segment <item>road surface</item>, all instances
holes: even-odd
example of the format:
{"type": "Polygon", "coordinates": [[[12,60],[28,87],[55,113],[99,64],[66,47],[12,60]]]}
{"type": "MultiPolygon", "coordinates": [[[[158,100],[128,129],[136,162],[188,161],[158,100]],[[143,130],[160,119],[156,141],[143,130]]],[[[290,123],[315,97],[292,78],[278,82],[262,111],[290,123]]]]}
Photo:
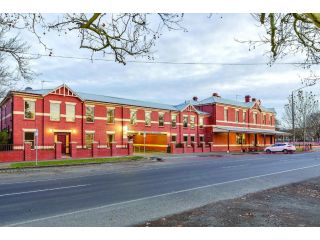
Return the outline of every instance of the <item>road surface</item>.
{"type": "MultiPolygon", "coordinates": [[[[25,178],[23,174],[6,182],[6,175],[0,174],[0,226],[131,226],[142,222],[187,210],[220,200],[234,198],[252,192],[320,176],[320,152],[311,152],[300,154],[267,154],[227,155],[222,157],[214,156],[192,156],[169,158],[162,162],[141,164],[135,167],[108,170],[104,166],[97,171],[84,174],[85,166],[78,174],[74,172],[69,175],[62,172],[53,176],[49,174],[41,177],[25,178]]],[[[41,171],[33,175],[41,175],[41,171]]]]}

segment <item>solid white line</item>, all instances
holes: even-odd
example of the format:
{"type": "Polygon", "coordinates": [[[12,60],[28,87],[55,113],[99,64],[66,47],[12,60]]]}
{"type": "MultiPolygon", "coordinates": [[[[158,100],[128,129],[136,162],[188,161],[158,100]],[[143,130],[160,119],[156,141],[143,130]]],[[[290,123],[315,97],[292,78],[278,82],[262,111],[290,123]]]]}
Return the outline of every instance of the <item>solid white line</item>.
{"type": "Polygon", "coordinates": [[[246,166],[250,164],[243,164],[241,165],[235,165],[231,166],[221,167],[222,168],[233,168],[237,167],[246,166]]]}
{"type": "Polygon", "coordinates": [[[20,192],[4,194],[0,195],[0,197],[16,195],[26,194],[33,193],[49,191],[59,190],[66,189],[82,187],[88,186],[91,184],[85,184],[83,185],[78,185],[62,187],[47,189],[42,189],[30,191],[20,192]]]}
{"type": "Polygon", "coordinates": [[[167,193],[150,196],[121,202],[101,206],[87,209],[80,210],[67,213],[59,214],[47,217],[46,217],[30,220],[25,221],[17,223],[6,225],[8,227],[12,226],[16,226],[25,224],[40,221],[47,220],[49,219],[62,217],[74,214],[87,212],[115,206],[127,204],[140,201],[166,196],[197,190],[210,187],[217,186],[225,184],[237,182],[253,179],[269,176],[275,175],[283,173],[291,172],[320,166],[320,164],[315,164],[317,165],[313,165],[305,167],[298,168],[287,170],[276,172],[260,175],[249,177],[223,182],[191,188],[167,193]]]}

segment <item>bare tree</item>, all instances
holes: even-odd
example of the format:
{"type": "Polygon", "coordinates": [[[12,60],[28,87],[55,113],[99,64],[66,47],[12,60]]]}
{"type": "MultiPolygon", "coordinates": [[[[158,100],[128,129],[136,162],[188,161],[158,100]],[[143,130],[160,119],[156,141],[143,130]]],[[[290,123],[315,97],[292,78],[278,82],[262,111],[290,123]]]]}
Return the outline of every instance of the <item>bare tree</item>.
{"type": "Polygon", "coordinates": [[[251,45],[255,46],[259,44],[267,44],[271,47],[268,53],[271,63],[288,55],[295,56],[296,54],[300,54],[305,57],[304,62],[304,66],[309,66],[313,64],[318,64],[320,61],[320,13],[315,13],[261,13],[257,14],[253,14],[255,20],[261,24],[265,28],[266,34],[258,40],[254,40],[248,41],[251,45]]]}
{"type": "Polygon", "coordinates": [[[312,114],[316,113],[319,109],[319,104],[317,99],[316,101],[315,95],[311,92],[304,92],[301,90],[296,93],[295,94],[293,99],[294,103],[294,114],[292,114],[292,99],[290,95],[288,99],[289,103],[285,105],[284,110],[285,110],[284,117],[284,122],[289,130],[292,126],[292,116],[294,115],[295,126],[296,132],[296,138],[301,141],[301,140],[305,141],[306,137],[307,123],[312,115],[312,114]]]}
{"type": "Polygon", "coordinates": [[[311,114],[307,121],[307,130],[309,137],[316,141],[320,142],[320,112],[316,112],[311,114]]]}
{"type": "Polygon", "coordinates": [[[8,30],[6,25],[2,25],[1,18],[0,19],[0,99],[5,96],[5,92],[14,87],[16,87],[17,81],[21,80],[25,80],[27,81],[31,80],[35,73],[30,69],[29,63],[30,57],[26,56],[27,51],[29,49],[25,42],[21,41],[18,36],[12,37],[7,37],[6,34],[9,30],[8,30]]]}
{"type": "Polygon", "coordinates": [[[99,51],[105,55],[113,56],[116,62],[125,64],[127,55],[135,57],[140,56],[146,57],[152,59],[152,48],[155,44],[156,40],[161,36],[163,28],[170,30],[185,30],[180,24],[184,14],[168,14],[164,13],[154,14],[130,13],[110,14],[102,13],[86,14],[82,13],[78,14],[73,14],[67,14],[57,15],[54,21],[48,20],[45,15],[39,14],[3,14],[3,17],[11,24],[11,28],[22,29],[27,29],[36,35],[40,43],[52,54],[52,50],[43,40],[43,35],[50,31],[57,31],[59,35],[75,32],[81,41],[79,47],[91,50],[92,54],[99,51]]]}

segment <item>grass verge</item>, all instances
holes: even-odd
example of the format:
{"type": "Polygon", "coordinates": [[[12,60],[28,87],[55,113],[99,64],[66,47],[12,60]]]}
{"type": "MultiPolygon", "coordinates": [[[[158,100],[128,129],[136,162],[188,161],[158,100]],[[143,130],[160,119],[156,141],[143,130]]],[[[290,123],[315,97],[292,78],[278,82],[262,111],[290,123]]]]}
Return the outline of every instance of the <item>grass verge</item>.
{"type": "Polygon", "coordinates": [[[87,159],[71,160],[62,160],[42,161],[38,161],[38,165],[36,165],[36,162],[24,162],[14,163],[10,164],[10,168],[27,168],[38,167],[59,166],[77,165],[88,164],[93,164],[104,163],[117,162],[136,161],[141,160],[144,158],[141,156],[128,156],[126,157],[120,157],[100,158],[87,159]]]}

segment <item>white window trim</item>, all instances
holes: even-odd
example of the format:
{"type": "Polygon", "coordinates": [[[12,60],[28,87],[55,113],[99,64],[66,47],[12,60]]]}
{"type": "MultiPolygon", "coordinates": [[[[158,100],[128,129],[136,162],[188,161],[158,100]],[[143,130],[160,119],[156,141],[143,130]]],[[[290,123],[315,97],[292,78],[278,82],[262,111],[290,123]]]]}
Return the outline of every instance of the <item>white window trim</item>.
{"type": "Polygon", "coordinates": [[[24,112],[23,110],[24,119],[26,120],[35,120],[36,118],[36,99],[29,99],[25,98],[27,99],[24,98],[24,104],[23,102],[24,106],[24,112]],[[25,103],[26,101],[30,101],[34,102],[34,117],[32,118],[26,118],[25,115],[25,109],[26,111],[25,107],[25,103]]]}
{"type": "Polygon", "coordinates": [[[95,130],[85,130],[85,133],[95,133],[95,130]]]}
{"type": "Polygon", "coordinates": [[[23,98],[24,101],[31,101],[36,102],[37,100],[38,99],[30,98],[23,98]]]}
{"type": "Polygon", "coordinates": [[[36,129],[29,129],[23,128],[22,131],[25,132],[35,132],[38,130],[36,129]]]}
{"type": "Polygon", "coordinates": [[[54,121],[57,122],[61,120],[61,101],[53,101],[49,100],[50,102],[50,121],[54,121]],[[58,120],[54,119],[51,118],[51,103],[54,104],[59,104],[59,119],[58,120]]]}
{"type": "Polygon", "coordinates": [[[65,102],[66,105],[77,105],[77,103],[73,102],[65,102]]]}
{"type": "Polygon", "coordinates": [[[94,111],[95,106],[94,105],[90,105],[86,104],[85,107],[85,108],[90,107],[94,108],[93,109],[93,121],[91,122],[87,121],[87,109],[85,109],[85,116],[84,116],[87,124],[88,123],[94,123],[95,121],[95,109],[94,111]]]}
{"type": "Polygon", "coordinates": [[[145,121],[144,119],[145,126],[149,126],[148,127],[152,125],[152,112],[150,111],[145,111],[145,121]],[[149,114],[150,114],[150,124],[147,124],[146,119],[146,115],[149,114]]]}
{"type": "Polygon", "coordinates": [[[139,122],[136,121],[138,120],[137,115],[137,109],[130,109],[130,120],[129,118],[130,125],[135,125],[139,122]],[[135,123],[131,123],[131,115],[132,117],[131,112],[135,112],[136,113],[135,116],[135,123]]]}
{"type": "Polygon", "coordinates": [[[106,118],[107,124],[114,124],[116,120],[115,119],[115,107],[106,107],[106,118]],[[108,112],[109,110],[113,110],[113,122],[108,122],[108,112]]]}
{"type": "Polygon", "coordinates": [[[76,109],[75,105],[77,104],[69,103],[66,102],[65,106],[66,105],[65,111],[66,111],[65,117],[65,121],[68,122],[75,122],[76,120],[76,109]],[[67,120],[67,105],[72,106],[74,106],[74,120],[73,121],[67,120]]]}
{"type": "Polygon", "coordinates": [[[51,103],[56,103],[61,104],[61,101],[51,100],[48,101],[51,103]]]}

